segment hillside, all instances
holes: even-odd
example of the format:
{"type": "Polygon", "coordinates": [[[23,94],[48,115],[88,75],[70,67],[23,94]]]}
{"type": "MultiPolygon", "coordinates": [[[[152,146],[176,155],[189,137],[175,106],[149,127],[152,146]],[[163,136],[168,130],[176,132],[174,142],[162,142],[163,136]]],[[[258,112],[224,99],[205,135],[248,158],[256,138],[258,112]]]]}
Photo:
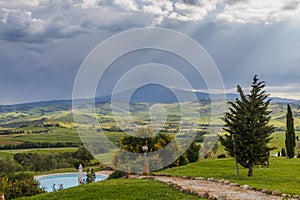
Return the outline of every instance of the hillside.
{"type": "Polygon", "coordinates": [[[160,183],[149,180],[127,179],[118,179],[116,180],[109,180],[100,182],[67,189],[60,191],[35,196],[26,198],[21,198],[21,200],[59,200],[70,200],[77,199],[75,200],[100,199],[104,200],[119,199],[129,200],[134,199],[160,199],[164,200],[171,199],[179,199],[177,200],[186,199],[186,200],[201,199],[199,197],[182,193],[174,188],[165,184],[160,183]]]}
{"type": "MultiPolygon", "coordinates": [[[[4,106],[0,106],[0,127],[5,128],[31,127],[36,126],[40,126],[43,124],[59,124],[64,127],[74,127],[72,111],[71,101],[55,101],[51,102],[42,102],[27,104],[4,106]]],[[[191,112],[199,112],[201,116],[199,123],[208,123],[210,116],[210,101],[207,99],[199,100],[200,108],[197,108],[196,102],[183,102],[185,108],[190,109],[191,112]]],[[[286,103],[281,103],[272,102],[270,108],[272,111],[272,122],[276,128],[283,129],[285,128],[286,103]]],[[[155,104],[147,102],[144,103],[130,103],[130,111],[138,120],[149,120],[148,112],[150,107],[155,104]]],[[[109,102],[104,103],[98,102],[96,104],[96,111],[98,115],[105,123],[111,121],[112,114],[111,107],[109,102]]],[[[179,111],[178,103],[155,103],[157,104],[162,106],[167,110],[169,115],[180,115],[179,111]]],[[[300,131],[300,103],[291,103],[292,108],[295,120],[295,128],[300,131]]],[[[220,118],[223,116],[220,112],[220,118]]]]}

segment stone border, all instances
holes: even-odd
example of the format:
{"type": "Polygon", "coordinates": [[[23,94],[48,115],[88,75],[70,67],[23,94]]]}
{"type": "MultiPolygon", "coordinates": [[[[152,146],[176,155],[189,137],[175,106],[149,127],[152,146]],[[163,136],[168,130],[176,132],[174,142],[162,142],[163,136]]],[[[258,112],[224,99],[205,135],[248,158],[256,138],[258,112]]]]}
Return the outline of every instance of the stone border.
{"type": "MultiPolygon", "coordinates": [[[[154,179],[155,176],[166,177],[173,177],[185,179],[195,180],[199,180],[216,182],[234,187],[240,187],[246,190],[251,190],[259,192],[264,193],[271,196],[275,196],[279,197],[280,196],[284,199],[300,200],[300,195],[297,195],[283,194],[278,190],[271,190],[259,188],[251,187],[250,186],[245,184],[241,185],[237,183],[232,183],[228,180],[222,179],[216,179],[212,177],[210,178],[199,177],[183,176],[174,176],[167,174],[151,174],[150,178],[145,176],[144,178],[153,179],[154,181],[155,177],[154,179]]],[[[218,200],[219,199],[226,199],[226,197],[214,197],[216,196],[211,195],[207,192],[203,192],[200,194],[195,191],[196,190],[190,189],[184,189],[179,185],[169,181],[170,182],[165,182],[157,180],[160,182],[164,183],[173,187],[184,193],[189,194],[195,195],[199,196],[203,198],[214,199],[218,200]]]]}

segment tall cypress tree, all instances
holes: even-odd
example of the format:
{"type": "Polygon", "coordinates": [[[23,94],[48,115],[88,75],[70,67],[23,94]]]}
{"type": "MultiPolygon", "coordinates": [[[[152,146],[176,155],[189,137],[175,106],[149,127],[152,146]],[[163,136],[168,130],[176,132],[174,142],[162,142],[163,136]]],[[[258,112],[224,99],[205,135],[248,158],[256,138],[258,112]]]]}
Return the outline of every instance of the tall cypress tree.
{"type": "Polygon", "coordinates": [[[243,90],[240,86],[237,86],[237,91],[239,94],[240,98],[233,102],[229,102],[230,107],[224,118],[225,125],[224,126],[224,130],[229,133],[223,137],[220,138],[221,143],[225,148],[225,149],[233,158],[236,153],[236,158],[239,164],[248,169],[248,176],[253,176],[253,169],[254,165],[262,165],[268,163],[271,148],[267,146],[271,139],[270,135],[273,133],[274,129],[272,125],[269,125],[271,111],[267,110],[271,100],[267,100],[268,95],[263,90],[265,83],[261,81],[255,76],[254,76],[251,89],[250,94],[245,94],[243,90]],[[235,153],[233,144],[235,145],[235,153]],[[232,138],[234,138],[234,143],[233,143],[232,138]]]}
{"type": "Polygon", "coordinates": [[[287,153],[288,158],[293,158],[295,153],[294,150],[296,145],[295,136],[294,125],[294,121],[292,111],[290,105],[287,106],[286,123],[286,138],[285,142],[287,153]]]}

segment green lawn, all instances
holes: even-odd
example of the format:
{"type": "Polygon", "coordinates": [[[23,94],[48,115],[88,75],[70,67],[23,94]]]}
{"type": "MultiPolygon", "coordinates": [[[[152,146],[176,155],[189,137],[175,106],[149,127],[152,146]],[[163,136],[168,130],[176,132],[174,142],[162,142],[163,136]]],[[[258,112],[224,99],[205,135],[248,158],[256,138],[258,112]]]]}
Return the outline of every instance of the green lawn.
{"type": "Polygon", "coordinates": [[[212,177],[220,179],[226,179],[232,182],[236,182],[240,184],[247,184],[253,187],[262,188],[273,190],[277,189],[284,193],[293,194],[300,194],[300,159],[294,158],[295,159],[277,158],[271,158],[269,168],[262,168],[264,167],[255,168],[253,177],[247,177],[247,171],[248,170],[239,165],[240,173],[240,177],[235,176],[235,163],[233,159],[229,158],[227,159],[213,159],[201,160],[200,162],[191,164],[184,166],[164,170],[159,172],[160,173],[169,174],[174,176],[178,175],[182,176],[205,177],[205,178],[212,177]]]}
{"type": "Polygon", "coordinates": [[[44,194],[26,198],[20,198],[23,200],[74,200],[72,199],[81,200],[95,200],[99,199],[103,200],[120,199],[128,200],[135,199],[158,199],[162,200],[167,199],[179,199],[177,200],[186,199],[184,200],[202,199],[198,197],[193,195],[189,195],[182,193],[168,185],[164,184],[151,180],[125,179],[116,179],[112,180],[108,180],[96,183],[84,185],[55,192],[44,194]]]}
{"type": "MultiPolygon", "coordinates": [[[[48,142],[52,143],[61,142],[71,142],[80,143],[81,141],[76,129],[70,128],[54,127],[56,128],[51,128],[51,132],[47,133],[31,134],[25,134],[5,135],[1,135],[0,138],[0,145],[13,144],[17,144],[28,141],[29,142],[48,142]]],[[[106,131],[105,133],[108,138],[113,142],[117,144],[119,142],[120,138],[125,136],[125,133],[121,132],[112,132],[106,131]]],[[[90,130],[87,129],[87,134],[90,130]]]]}

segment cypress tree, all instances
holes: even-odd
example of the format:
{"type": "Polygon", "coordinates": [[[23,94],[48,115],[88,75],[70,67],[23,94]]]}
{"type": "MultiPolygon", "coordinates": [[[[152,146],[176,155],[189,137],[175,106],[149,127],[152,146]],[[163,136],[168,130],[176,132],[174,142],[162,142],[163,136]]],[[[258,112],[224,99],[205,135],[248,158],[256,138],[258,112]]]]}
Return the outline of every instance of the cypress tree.
{"type": "Polygon", "coordinates": [[[267,146],[271,139],[270,135],[273,133],[274,129],[272,125],[269,125],[271,111],[267,110],[271,100],[267,100],[268,95],[263,90],[265,83],[254,76],[250,93],[246,95],[241,87],[237,85],[237,91],[240,97],[233,102],[227,102],[230,106],[229,111],[225,113],[224,122],[225,122],[224,129],[228,134],[220,138],[221,143],[230,156],[234,157],[234,150],[233,145],[235,144],[236,154],[236,158],[239,164],[248,169],[248,176],[253,176],[253,169],[254,165],[264,165],[268,163],[271,148],[267,146]],[[234,136],[234,144],[232,140],[234,136]]]}
{"type": "Polygon", "coordinates": [[[285,142],[287,153],[288,158],[293,158],[295,153],[294,151],[296,144],[295,134],[294,125],[294,121],[292,111],[290,105],[287,106],[286,123],[286,138],[285,142]]]}

